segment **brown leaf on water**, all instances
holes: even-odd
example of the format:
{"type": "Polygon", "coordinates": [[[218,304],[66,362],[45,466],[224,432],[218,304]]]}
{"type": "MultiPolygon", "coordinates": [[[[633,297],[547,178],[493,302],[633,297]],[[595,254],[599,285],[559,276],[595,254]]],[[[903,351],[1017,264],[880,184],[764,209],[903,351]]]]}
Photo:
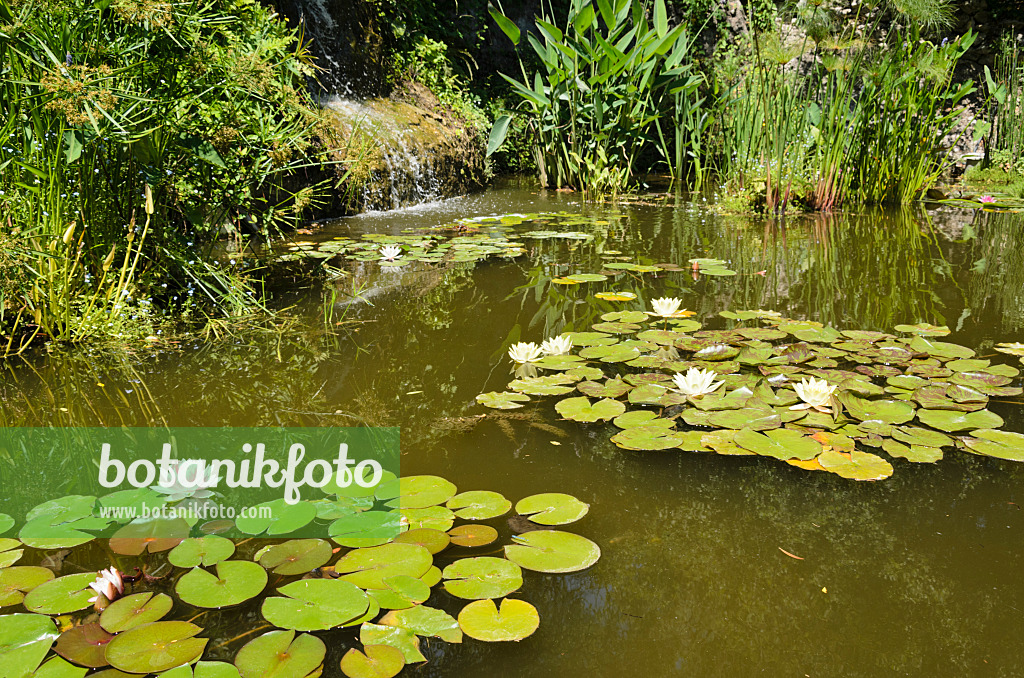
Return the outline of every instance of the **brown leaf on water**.
{"type": "Polygon", "coordinates": [[[780,547],[778,547],[779,550],[786,555],[794,559],[799,560],[804,560],[804,558],[787,551],[784,549],[780,547]]]}

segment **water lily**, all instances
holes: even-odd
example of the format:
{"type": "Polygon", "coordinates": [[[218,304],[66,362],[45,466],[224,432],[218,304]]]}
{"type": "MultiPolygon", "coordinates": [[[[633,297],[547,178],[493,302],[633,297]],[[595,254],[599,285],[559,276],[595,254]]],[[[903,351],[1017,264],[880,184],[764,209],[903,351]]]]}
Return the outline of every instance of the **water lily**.
{"type": "Polygon", "coordinates": [[[994,203],[998,201],[993,196],[989,195],[984,195],[979,198],[979,202],[984,203],[994,203]]]}
{"type": "Polygon", "coordinates": [[[550,338],[543,341],[541,345],[540,350],[546,355],[562,355],[567,354],[571,351],[573,344],[571,337],[567,335],[562,335],[550,338]]]}
{"type": "Polygon", "coordinates": [[[685,309],[680,310],[681,300],[677,298],[666,298],[655,299],[650,302],[653,310],[647,314],[657,316],[664,318],[683,318],[695,315],[694,313],[685,309]]]}
{"type": "Polygon", "coordinates": [[[381,259],[384,261],[393,261],[396,259],[402,254],[402,250],[400,246],[391,245],[387,245],[380,248],[381,259]]]}
{"type": "Polygon", "coordinates": [[[721,381],[713,383],[718,374],[711,370],[705,370],[697,368],[690,368],[685,375],[677,373],[672,377],[676,387],[674,390],[687,396],[698,397],[712,392],[724,383],[721,381]]]}
{"type": "Polygon", "coordinates": [[[797,394],[804,402],[790,407],[791,410],[800,410],[813,409],[817,411],[830,414],[832,412],[829,406],[832,395],[836,389],[836,385],[830,385],[823,379],[803,378],[799,384],[793,384],[797,394]]]}
{"type": "Polygon", "coordinates": [[[511,359],[517,363],[528,363],[538,361],[542,356],[542,350],[535,342],[520,342],[510,347],[508,353],[511,359]]]}
{"type": "Polygon", "coordinates": [[[114,567],[110,567],[97,573],[97,579],[88,585],[98,594],[87,601],[93,603],[99,603],[99,597],[103,596],[108,602],[112,602],[118,598],[124,591],[124,580],[121,572],[114,567]]]}

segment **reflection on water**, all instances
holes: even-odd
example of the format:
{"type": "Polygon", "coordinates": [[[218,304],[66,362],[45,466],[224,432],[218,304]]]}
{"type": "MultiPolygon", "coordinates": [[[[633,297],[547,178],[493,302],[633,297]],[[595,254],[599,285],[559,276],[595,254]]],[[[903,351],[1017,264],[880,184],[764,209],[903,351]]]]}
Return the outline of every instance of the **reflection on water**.
{"type": "MultiPolygon", "coordinates": [[[[374,264],[352,263],[349,277],[323,287],[278,291],[282,304],[297,303],[304,322],[276,331],[237,330],[217,340],[111,354],[68,350],[8,363],[0,388],[4,425],[401,425],[404,472],[443,474],[464,489],[495,489],[515,500],[536,492],[565,490],[592,504],[591,513],[573,529],[600,543],[605,555],[592,570],[565,576],[527,574],[522,595],[541,611],[541,630],[520,644],[426,643],[427,665],[406,670],[425,676],[697,675],[734,676],[1024,675],[1024,587],[1019,574],[1024,566],[1024,467],[950,451],[940,465],[905,465],[885,483],[860,484],[786,467],[768,460],[684,453],[630,453],[611,446],[605,428],[558,421],[551,400],[506,413],[475,406],[475,394],[502,389],[511,377],[505,346],[587,326],[602,312],[642,306],[650,297],[676,295],[711,326],[725,326],[720,309],[764,308],[845,328],[888,330],[900,323],[949,324],[953,340],[986,353],[994,342],[1021,340],[1024,326],[1024,229],[1018,215],[908,212],[806,217],[777,223],[714,216],[692,205],[581,208],[568,197],[519,189],[498,190],[410,211],[344,220],[329,227],[325,237],[433,226],[458,217],[533,211],[582,211],[608,223],[574,226],[595,235],[590,241],[526,240],[529,254],[515,261],[381,270],[374,264]],[[685,270],[570,287],[549,284],[555,276],[597,272],[616,255],[643,263],[675,262],[685,270]],[[725,258],[738,276],[693,278],[686,260],[697,257],[725,258]],[[634,291],[638,302],[595,301],[594,292],[613,289],[634,291]],[[325,333],[324,299],[351,322],[325,333]]],[[[337,661],[355,635],[332,631],[325,675],[338,676],[337,661]]],[[[1019,405],[996,404],[1009,430],[1024,430],[1019,405]]],[[[24,471],[0,465],[0,483],[27,482],[24,471]]],[[[460,604],[439,591],[431,602],[456,613],[460,604]]],[[[222,613],[222,641],[239,625],[222,613]]],[[[81,470],[54,460],[55,468],[69,475],[81,470]]]]}

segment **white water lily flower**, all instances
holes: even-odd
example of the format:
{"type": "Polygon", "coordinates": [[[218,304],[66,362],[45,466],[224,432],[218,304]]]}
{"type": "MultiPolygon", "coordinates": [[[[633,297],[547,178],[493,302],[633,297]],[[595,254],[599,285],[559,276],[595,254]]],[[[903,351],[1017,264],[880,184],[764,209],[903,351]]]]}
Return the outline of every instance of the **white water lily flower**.
{"type": "Polygon", "coordinates": [[[803,378],[799,384],[794,384],[794,388],[797,394],[804,402],[790,407],[791,410],[799,410],[812,409],[825,413],[832,413],[829,405],[832,395],[836,389],[836,385],[829,385],[825,379],[803,378]]]}
{"type": "Polygon", "coordinates": [[[543,353],[547,355],[561,355],[568,354],[571,350],[573,345],[571,337],[567,335],[560,335],[562,336],[553,337],[543,341],[540,348],[543,353]]]}
{"type": "Polygon", "coordinates": [[[685,376],[678,373],[673,376],[673,381],[676,386],[676,391],[688,396],[697,397],[711,393],[724,383],[721,381],[713,383],[718,374],[711,370],[705,370],[690,367],[685,376]]]}
{"type": "Polygon", "coordinates": [[[379,251],[381,255],[382,260],[387,261],[393,261],[399,257],[402,253],[402,250],[400,246],[390,245],[381,247],[379,251]]]}
{"type": "Polygon", "coordinates": [[[670,298],[666,297],[652,300],[651,305],[653,309],[653,314],[662,317],[669,317],[676,314],[682,302],[677,298],[670,298]]]}
{"type": "Polygon", "coordinates": [[[534,342],[520,342],[510,347],[508,351],[509,356],[514,362],[521,363],[528,363],[538,361],[542,356],[542,352],[540,347],[534,342]]]}
{"type": "Polygon", "coordinates": [[[88,585],[97,593],[97,596],[92,597],[87,602],[97,603],[99,596],[105,597],[108,602],[112,602],[118,598],[124,591],[124,582],[122,577],[122,573],[115,568],[112,567],[99,572],[96,580],[88,585]]]}

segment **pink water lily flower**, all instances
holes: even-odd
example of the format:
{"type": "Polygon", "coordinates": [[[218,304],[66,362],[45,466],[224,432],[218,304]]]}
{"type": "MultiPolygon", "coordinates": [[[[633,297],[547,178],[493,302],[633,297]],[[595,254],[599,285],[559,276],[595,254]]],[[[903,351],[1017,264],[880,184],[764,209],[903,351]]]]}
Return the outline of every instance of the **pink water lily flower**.
{"type": "Polygon", "coordinates": [[[984,195],[979,198],[980,203],[994,203],[998,201],[993,196],[989,195],[984,195]]]}
{"type": "Polygon", "coordinates": [[[97,603],[100,596],[104,596],[109,603],[115,600],[124,592],[124,580],[121,572],[115,568],[111,567],[97,573],[98,575],[97,579],[88,585],[98,594],[88,600],[88,602],[97,603]]]}

